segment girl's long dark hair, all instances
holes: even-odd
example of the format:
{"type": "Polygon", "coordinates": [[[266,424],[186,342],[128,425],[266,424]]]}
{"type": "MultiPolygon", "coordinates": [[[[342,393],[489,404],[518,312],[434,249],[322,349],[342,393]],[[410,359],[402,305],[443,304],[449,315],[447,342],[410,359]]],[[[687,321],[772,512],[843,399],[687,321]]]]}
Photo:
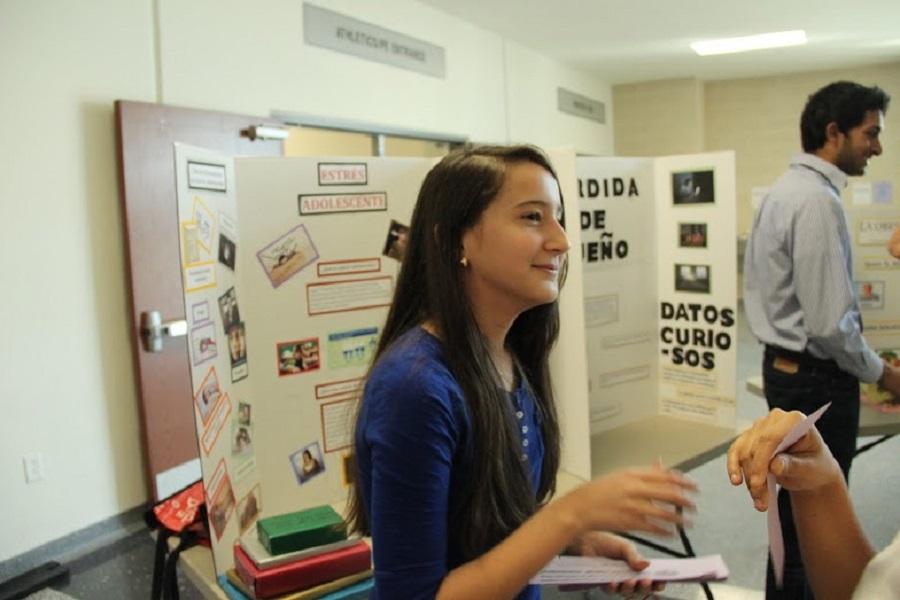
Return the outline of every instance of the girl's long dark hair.
{"type": "MultiPolygon", "coordinates": [[[[559,332],[558,303],[554,302],[533,308],[518,316],[507,336],[507,346],[533,391],[537,404],[545,448],[540,484],[536,495],[520,457],[521,441],[497,373],[464,291],[463,270],[460,264],[463,232],[475,225],[485,208],[500,193],[507,165],[531,161],[558,178],[544,153],[532,146],[474,146],[451,152],[427,174],[420,190],[411,221],[408,244],[393,299],[373,364],[402,334],[428,320],[437,326],[448,366],[463,391],[471,421],[472,472],[460,506],[448,516],[451,543],[461,550],[466,561],[479,556],[505,538],[536,510],[536,505],[547,500],[554,493],[560,453],[559,428],[547,358],[559,332]]],[[[360,490],[356,484],[350,490],[348,529],[368,536],[371,531],[360,490]]]]}

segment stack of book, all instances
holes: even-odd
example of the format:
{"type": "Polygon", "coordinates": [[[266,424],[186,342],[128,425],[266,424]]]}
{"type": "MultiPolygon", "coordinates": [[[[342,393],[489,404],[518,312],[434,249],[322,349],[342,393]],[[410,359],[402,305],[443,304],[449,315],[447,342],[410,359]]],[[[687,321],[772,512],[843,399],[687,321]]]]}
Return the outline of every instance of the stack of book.
{"type": "Polygon", "coordinates": [[[234,547],[235,568],[227,572],[227,577],[220,577],[220,583],[231,599],[278,600],[353,600],[367,597],[372,587],[371,550],[368,544],[360,539],[348,538],[341,517],[329,506],[320,506],[301,511],[262,519],[257,522],[256,536],[252,531],[241,537],[234,547]]]}

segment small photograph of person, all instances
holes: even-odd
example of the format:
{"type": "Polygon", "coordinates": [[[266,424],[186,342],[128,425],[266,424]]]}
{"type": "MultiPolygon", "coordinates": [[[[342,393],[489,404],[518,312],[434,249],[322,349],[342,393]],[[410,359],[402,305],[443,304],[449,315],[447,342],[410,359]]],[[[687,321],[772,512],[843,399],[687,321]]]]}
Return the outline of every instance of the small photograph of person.
{"type": "Polygon", "coordinates": [[[409,231],[409,227],[391,219],[382,254],[398,261],[402,262],[407,247],[409,231]]]}
{"type": "Polygon", "coordinates": [[[244,379],[249,375],[247,364],[247,352],[245,324],[241,322],[232,326],[227,332],[229,351],[229,356],[231,364],[231,380],[233,383],[244,379]]]}
{"type": "Polygon", "coordinates": [[[242,499],[238,502],[237,509],[240,529],[242,533],[251,525],[259,514],[260,508],[260,501],[258,497],[259,493],[259,486],[256,486],[242,499]]]}
{"type": "Polygon", "coordinates": [[[324,461],[317,441],[309,444],[300,450],[290,455],[290,461],[297,482],[301,485],[307,482],[312,478],[324,471],[324,461]]]}
{"type": "Polygon", "coordinates": [[[224,330],[227,333],[231,327],[240,322],[240,317],[235,287],[230,287],[223,295],[219,297],[218,302],[224,330]]]}
{"type": "Polygon", "coordinates": [[[707,247],[707,225],[704,223],[679,223],[679,246],[687,248],[703,248],[707,247]]]}
{"type": "Polygon", "coordinates": [[[196,366],[215,358],[217,355],[217,344],[215,338],[215,325],[210,321],[201,324],[191,330],[191,339],[193,354],[193,364],[196,366]]]}
{"type": "Polygon", "coordinates": [[[704,171],[682,172],[672,174],[673,198],[673,203],[677,205],[683,204],[702,203],[710,203],[714,202],[714,191],[713,186],[714,174],[712,170],[704,171]]]}
{"type": "Polygon", "coordinates": [[[238,424],[245,426],[249,426],[251,423],[251,405],[246,402],[239,402],[238,407],[238,424]]]}
{"type": "Polygon", "coordinates": [[[236,424],[233,428],[232,451],[232,455],[237,455],[248,454],[252,452],[252,443],[249,426],[236,424]]]}
{"type": "Polygon", "coordinates": [[[221,394],[217,378],[211,378],[204,383],[200,392],[197,403],[202,422],[205,424],[209,417],[211,409],[215,406],[221,394]]]}
{"type": "Polygon", "coordinates": [[[231,326],[227,331],[229,346],[230,358],[232,367],[236,366],[246,361],[246,349],[245,326],[242,322],[231,326]]]}
{"type": "Polygon", "coordinates": [[[294,356],[292,345],[286,345],[283,347],[279,344],[279,363],[278,361],[279,376],[284,376],[296,374],[300,372],[300,369],[294,356]]]}
{"type": "Polygon", "coordinates": [[[861,308],[866,309],[880,309],[884,307],[884,282],[876,281],[863,281],[856,282],[857,294],[861,308]]]}
{"type": "Polygon", "coordinates": [[[226,480],[225,487],[219,491],[219,493],[212,505],[209,512],[210,520],[216,535],[216,539],[221,538],[222,534],[235,506],[235,500],[233,491],[230,482],[226,480]]]}
{"type": "Polygon", "coordinates": [[[675,291],[702,293],[710,293],[710,267],[706,265],[675,264],[675,291]]]}

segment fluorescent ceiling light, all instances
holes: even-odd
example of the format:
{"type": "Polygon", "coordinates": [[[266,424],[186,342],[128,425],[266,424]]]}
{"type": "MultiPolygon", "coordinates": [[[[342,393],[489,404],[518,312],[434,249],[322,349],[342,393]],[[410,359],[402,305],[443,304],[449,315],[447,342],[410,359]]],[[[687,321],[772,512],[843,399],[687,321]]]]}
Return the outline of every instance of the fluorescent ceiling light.
{"type": "Polygon", "coordinates": [[[783,47],[801,45],[807,42],[805,31],[801,30],[775,32],[749,36],[700,41],[690,44],[691,48],[699,55],[703,56],[712,55],[734,53],[761,49],[783,47]]]}

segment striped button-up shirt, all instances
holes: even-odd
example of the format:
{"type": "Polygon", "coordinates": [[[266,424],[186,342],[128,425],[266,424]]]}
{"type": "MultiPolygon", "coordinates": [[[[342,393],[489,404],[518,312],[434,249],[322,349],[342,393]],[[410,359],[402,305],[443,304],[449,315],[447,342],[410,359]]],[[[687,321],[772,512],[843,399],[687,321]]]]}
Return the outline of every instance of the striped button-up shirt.
{"type": "Polygon", "coordinates": [[[852,256],[846,215],[839,194],[847,184],[847,176],[834,165],[813,155],[804,153],[793,157],[789,169],[773,184],[758,210],[747,246],[744,267],[744,305],[751,331],[763,343],[798,352],[807,352],[818,358],[834,360],[841,369],[867,382],[877,381],[883,372],[883,363],[866,342],[861,332],[860,311],[852,275],[852,256]]]}

